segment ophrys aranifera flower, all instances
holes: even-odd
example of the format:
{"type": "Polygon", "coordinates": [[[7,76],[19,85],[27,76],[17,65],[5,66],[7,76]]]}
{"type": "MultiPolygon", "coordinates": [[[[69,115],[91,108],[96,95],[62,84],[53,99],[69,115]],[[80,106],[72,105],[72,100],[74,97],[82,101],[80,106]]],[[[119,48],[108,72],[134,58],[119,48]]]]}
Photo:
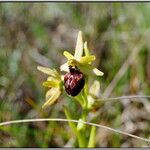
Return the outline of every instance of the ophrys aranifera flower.
{"type": "Polygon", "coordinates": [[[83,71],[83,74],[87,75],[91,75],[102,76],[103,74],[103,72],[102,72],[90,64],[95,60],[95,56],[90,54],[88,49],[87,47],[87,43],[86,41],[83,45],[82,34],[82,33],[80,30],[78,34],[77,42],[75,50],[75,52],[74,56],[70,53],[68,51],[64,51],[64,56],[68,59],[67,63],[66,63],[62,65],[61,64],[60,70],[63,71],[69,72],[69,67],[67,66],[77,67],[82,73],[83,71]],[[83,51],[85,55],[83,56],[82,57],[83,53],[83,51]]]}
{"type": "Polygon", "coordinates": [[[85,76],[92,76],[90,75],[102,76],[103,74],[103,72],[102,72],[90,64],[95,60],[95,56],[90,54],[88,49],[87,46],[87,41],[86,43],[85,41],[83,45],[82,34],[82,33],[83,32],[79,31],[76,45],[75,52],[74,56],[68,52],[66,51],[64,51],[64,56],[68,59],[66,63],[62,65],[61,65],[60,69],[61,71],[65,71],[67,72],[62,80],[63,75],[60,75],[55,69],[45,68],[47,67],[38,66],[37,69],[48,75],[49,75],[46,82],[45,80],[43,83],[43,86],[50,88],[47,92],[46,95],[46,101],[42,107],[44,108],[51,105],[52,104],[57,100],[63,90],[63,84],[64,82],[64,86],[67,93],[72,96],[77,96],[80,92],[84,86],[85,82],[85,76]],[[83,55],[84,52],[84,57],[83,55]]]}

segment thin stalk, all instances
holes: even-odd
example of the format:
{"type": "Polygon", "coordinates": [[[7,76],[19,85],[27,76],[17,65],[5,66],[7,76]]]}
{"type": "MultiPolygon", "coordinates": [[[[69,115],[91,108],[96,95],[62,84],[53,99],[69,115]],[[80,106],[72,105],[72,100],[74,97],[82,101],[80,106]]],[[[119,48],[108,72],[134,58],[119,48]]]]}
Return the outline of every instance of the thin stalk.
{"type": "Polygon", "coordinates": [[[3,122],[0,123],[0,126],[8,125],[12,124],[23,123],[35,122],[48,121],[54,121],[61,122],[59,121],[64,122],[71,122],[78,123],[80,122],[88,125],[97,127],[105,129],[118,133],[128,136],[132,137],[133,138],[139,139],[146,142],[150,142],[150,139],[143,138],[129,133],[116,129],[115,129],[105,126],[102,125],[89,122],[74,120],[69,119],[57,118],[40,118],[36,119],[29,119],[19,120],[15,120],[3,122]]]}
{"type": "Polygon", "coordinates": [[[107,101],[105,102],[109,101],[118,100],[129,99],[138,98],[138,99],[142,98],[146,98],[150,99],[150,96],[148,95],[131,95],[127,96],[123,96],[111,98],[99,98],[95,100],[100,101],[107,101]]]}

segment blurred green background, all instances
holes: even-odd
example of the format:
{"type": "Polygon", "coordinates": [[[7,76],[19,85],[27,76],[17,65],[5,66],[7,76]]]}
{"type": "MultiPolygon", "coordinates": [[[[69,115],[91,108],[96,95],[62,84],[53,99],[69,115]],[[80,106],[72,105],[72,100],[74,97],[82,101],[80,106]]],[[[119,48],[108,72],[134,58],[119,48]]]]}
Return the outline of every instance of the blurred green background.
{"type": "MultiPolygon", "coordinates": [[[[63,110],[64,103],[69,106],[73,114],[78,112],[79,106],[66,95],[60,97],[58,103],[43,111],[41,107],[45,100],[45,95],[46,89],[42,87],[42,83],[47,77],[36,69],[37,65],[41,65],[57,69],[66,61],[62,51],[67,50],[73,54],[79,29],[83,31],[84,40],[88,41],[88,45],[92,52],[97,58],[94,65],[104,72],[104,76],[100,78],[101,86],[101,94],[105,93],[105,96],[112,97],[127,95],[150,95],[150,40],[149,36],[150,18],[150,3],[71,3],[23,3],[0,3],[0,122],[18,119],[47,117],[52,118],[65,118],[63,110]],[[116,75],[121,67],[122,68],[120,78],[116,78],[116,75]],[[113,87],[109,93],[107,86],[113,87]],[[127,65],[123,65],[125,61],[127,65]],[[115,82],[111,82],[114,78],[115,82]],[[130,61],[127,60],[130,56],[130,61]]],[[[76,140],[67,123],[59,122],[40,122],[36,123],[24,123],[0,127],[0,147],[76,147],[76,140]]],[[[150,102],[146,99],[141,99],[133,102],[126,99],[124,100],[104,103],[99,109],[91,114],[95,116],[95,122],[125,131],[148,139],[150,135],[150,102]]],[[[96,142],[96,147],[136,147],[149,146],[141,140],[135,139],[105,130],[101,129],[97,129],[96,142]]]]}

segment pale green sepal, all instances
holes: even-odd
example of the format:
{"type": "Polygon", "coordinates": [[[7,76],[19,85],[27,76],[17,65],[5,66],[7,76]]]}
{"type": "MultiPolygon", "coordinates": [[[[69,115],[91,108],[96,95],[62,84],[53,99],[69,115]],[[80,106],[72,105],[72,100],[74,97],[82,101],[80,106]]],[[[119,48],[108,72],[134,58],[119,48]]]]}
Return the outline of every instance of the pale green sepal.
{"type": "Polygon", "coordinates": [[[42,72],[49,75],[56,77],[58,75],[56,70],[53,70],[49,68],[40,66],[37,66],[37,69],[42,72]]]}
{"type": "Polygon", "coordinates": [[[103,76],[104,73],[99,70],[96,68],[94,68],[93,71],[95,74],[95,75],[99,76],[103,76]]]}
{"type": "Polygon", "coordinates": [[[46,97],[46,101],[55,93],[56,89],[57,88],[51,88],[46,92],[46,96],[44,97],[46,97]]]}
{"type": "Polygon", "coordinates": [[[81,57],[83,53],[83,44],[82,35],[82,31],[79,31],[78,35],[77,40],[75,51],[74,57],[76,58],[74,59],[80,60],[81,57]]]}
{"type": "Polygon", "coordinates": [[[77,67],[79,67],[80,71],[81,69],[83,73],[87,75],[96,76],[94,75],[98,76],[102,76],[103,74],[104,73],[98,70],[98,69],[94,67],[89,64],[83,64],[79,63],[78,62],[77,67]]]}

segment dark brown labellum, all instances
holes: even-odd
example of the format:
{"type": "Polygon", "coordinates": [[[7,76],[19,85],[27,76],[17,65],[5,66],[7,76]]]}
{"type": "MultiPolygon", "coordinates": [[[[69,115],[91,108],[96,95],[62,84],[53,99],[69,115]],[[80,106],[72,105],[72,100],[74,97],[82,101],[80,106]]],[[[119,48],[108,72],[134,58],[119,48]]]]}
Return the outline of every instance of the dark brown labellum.
{"type": "Polygon", "coordinates": [[[85,81],[83,73],[81,72],[80,71],[77,67],[74,68],[70,66],[69,67],[70,72],[65,74],[64,78],[64,82],[65,88],[66,91],[69,95],[74,96],[78,95],[83,88],[85,83],[85,81]]]}

